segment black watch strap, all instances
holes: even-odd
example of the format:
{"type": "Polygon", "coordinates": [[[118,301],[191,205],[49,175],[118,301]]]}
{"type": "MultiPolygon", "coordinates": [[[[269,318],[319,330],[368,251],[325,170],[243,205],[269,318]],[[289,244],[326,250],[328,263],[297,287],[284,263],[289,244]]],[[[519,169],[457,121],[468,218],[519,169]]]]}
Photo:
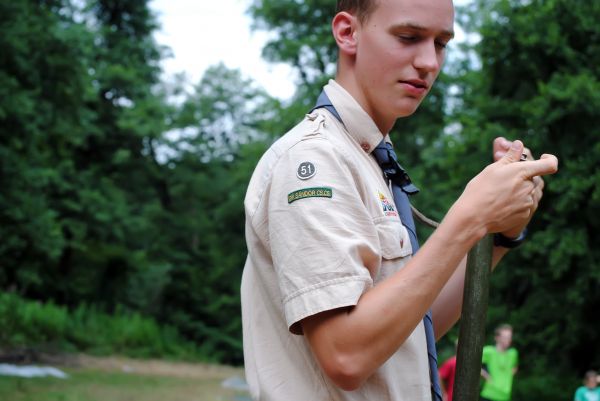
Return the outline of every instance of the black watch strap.
{"type": "Polygon", "coordinates": [[[519,235],[517,238],[510,238],[505,236],[500,233],[494,233],[494,246],[500,246],[506,248],[515,248],[521,244],[525,240],[527,233],[527,228],[525,228],[519,235]]]}

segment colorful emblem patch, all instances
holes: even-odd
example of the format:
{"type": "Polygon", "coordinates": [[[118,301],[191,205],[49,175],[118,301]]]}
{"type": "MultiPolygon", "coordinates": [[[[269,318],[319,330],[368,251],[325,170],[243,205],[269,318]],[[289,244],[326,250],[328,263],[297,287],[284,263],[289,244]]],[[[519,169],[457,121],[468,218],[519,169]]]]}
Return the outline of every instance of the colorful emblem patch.
{"type": "Polygon", "coordinates": [[[378,191],[378,195],[382,205],[383,211],[386,216],[398,216],[398,215],[392,202],[389,201],[385,196],[385,195],[378,191]]]}
{"type": "Polygon", "coordinates": [[[315,197],[326,198],[332,198],[332,188],[326,187],[316,187],[312,188],[306,188],[295,191],[288,194],[288,205],[298,200],[302,199],[315,197]]]}

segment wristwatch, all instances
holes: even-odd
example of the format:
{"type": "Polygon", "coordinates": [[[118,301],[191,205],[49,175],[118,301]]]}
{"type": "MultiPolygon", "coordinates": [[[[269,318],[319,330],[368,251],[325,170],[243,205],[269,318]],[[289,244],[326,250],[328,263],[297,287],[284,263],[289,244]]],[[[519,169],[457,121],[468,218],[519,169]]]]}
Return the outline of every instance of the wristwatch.
{"type": "Polygon", "coordinates": [[[510,249],[518,247],[525,239],[527,234],[527,227],[519,235],[519,236],[515,238],[511,238],[507,237],[500,233],[495,233],[493,237],[495,247],[496,246],[500,246],[506,248],[510,248],[510,249]]]}

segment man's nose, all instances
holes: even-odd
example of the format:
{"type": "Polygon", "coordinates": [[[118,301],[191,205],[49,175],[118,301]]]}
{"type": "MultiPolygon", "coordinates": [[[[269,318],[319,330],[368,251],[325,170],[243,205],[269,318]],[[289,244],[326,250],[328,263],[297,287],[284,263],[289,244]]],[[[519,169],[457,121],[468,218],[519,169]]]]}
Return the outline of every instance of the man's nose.
{"type": "Polygon", "coordinates": [[[416,55],[414,60],[414,64],[415,68],[429,72],[435,72],[439,70],[441,65],[441,60],[439,52],[434,40],[423,42],[419,49],[418,53],[416,55]]]}

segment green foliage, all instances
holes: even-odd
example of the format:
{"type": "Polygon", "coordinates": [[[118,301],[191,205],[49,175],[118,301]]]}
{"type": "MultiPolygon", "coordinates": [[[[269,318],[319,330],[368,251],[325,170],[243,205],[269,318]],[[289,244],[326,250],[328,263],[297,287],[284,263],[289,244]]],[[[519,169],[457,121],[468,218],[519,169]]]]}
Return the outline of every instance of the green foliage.
{"type": "Polygon", "coordinates": [[[173,128],[178,129],[171,135],[176,137],[169,143],[173,150],[173,162],[187,157],[200,158],[203,163],[213,160],[232,160],[242,144],[269,139],[267,121],[276,120],[281,110],[281,105],[253,82],[242,77],[240,71],[227,69],[222,63],[209,68],[194,89],[186,98],[175,117],[173,128]]]}
{"type": "Polygon", "coordinates": [[[32,343],[45,343],[63,339],[65,332],[67,314],[65,309],[50,303],[46,305],[34,301],[27,302],[12,294],[0,294],[0,325],[4,328],[0,334],[0,344],[3,346],[25,346],[32,343]]]}
{"type": "Polygon", "coordinates": [[[39,350],[62,351],[78,350],[96,354],[118,354],[136,357],[168,357],[184,359],[208,359],[208,355],[203,354],[195,345],[183,339],[173,326],[160,326],[154,319],[145,317],[138,313],[127,312],[123,307],[117,307],[114,314],[110,315],[100,312],[97,307],[80,304],[75,310],[69,311],[66,307],[57,305],[52,302],[27,301],[14,294],[6,293],[0,295],[0,325],[4,328],[0,334],[0,348],[20,348],[33,346],[39,350]]]}
{"type": "Polygon", "coordinates": [[[253,142],[239,147],[232,161],[214,159],[209,163],[202,162],[199,155],[187,155],[183,160],[171,163],[177,166],[171,179],[173,191],[173,213],[179,217],[165,223],[163,229],[170,234],[174,244],[168,249],[179,250],[179,254],[173,254],[174,260],[171,281],[165,288],[163,298],[169,301],[163,304],[161,314],[162,318],[180,328],[182,332],[223,361],[241,363],[242,359],[241,328],[239,301],[239,289],[242,270],[246,256],[244,234],[244,217],[243,204],[247,183],[258,158],[266,148],[267,144],[262,142],[253,142]]]}
{"type": "MultiPolygon", "coordinates": [[[[51,301],[78,314],[84,304],[94,315],[143,313],[165,324],[178,324],[177,328],[206,352],[225,361],[241,361],[241,334],[239,312],[239,278],[245,252],[242,203],[249,174],[265,142],[271,139],[269,127],[276,122],[280,105],[237,72],[215,66],[180,106],[167,103],[166,92],[157,79],[162,51],[151,38],[156,24],[146,1],[132,2],[121,0],[77,2],[65,0],[50,3],[31,1],[16,2],[0,1],[0,44],[4,47],[0,61],[0,105],[0,179],[3,185],[0,204],[0,287],[32,299],[51,301]],[[169,137],[174,129],[193,130],[193,135],[169,137]]],[[[129,346],[129,337],[104,332],[105,343],[93,347],[111,349],[129,346]]],[[[136,336],[152,336],[152,330],[140,323],[136,336]]],[[[69,340],[75,347],[89,347],[83,336],[69,340]]],[[[29,335],[24,337],[34,345],[46,340],[29,335]]],[[[98,317],[95,329],[102,332],[103,323],[98,317]]]]}
{"type": "Polygon", "coordinates": [[[325,76],[334,74],[337,55],[337,49],[331,33],[331,18],[335,11],[335,3],[327,0],[313,0],[301,2],[286,0],[282,1],[262,0],[254,0],[249,10],[253,18],[254,28],[268,30],[273,33],[273,39],[268,42],[263,50],[263,54],[267,60],[279,62],[286,62],[293,66],[299,73],[302,86],[308,86],[319,90],[325,76]]]}
{"type": "Polygon", "coordinates": [[[599,337],[593,323],[594,312],[600,307],[600,287],[599,242],[595,232],[600,229],[598,187],[600,178],[598,137],[600,138],[598,110],[600,106],[599,86],[600,72],[596,64],[600,57],[600,48],[594,38],[600,37],[600,28],[596,22],[600,16],[600,8],[596,2],[521,1],[474,2],[465,19],[482,37],[474,48],[481,61],[481,69],[461,70],[463,108],[455,113],[461,127],[458,154],[462,153],[462,161],[475,171],[474,159],[488,151],[490,141],[496,136],[521,139],[536,153],[553,153],[560,159],[559,174],[546,178],[545,196],[530,227],[530,240],[517,251],[510,254],[492,277],[489,333],[495,324],[507,321],[515,326],[515,344],[522,354],[520,371],[515,389],[515,399],[530,399],[531,395],[548,400],[565,399],[572,396],[572,391],[585,370],[599,365],[598,352],[599,337]]]}
{"type": "MultiPolygon", "coordinates": [[[[3,267],[0,281],[4,287],[11,287],[28,296],[53,298],[62,303],[75,304],[81,299],[75,292],[99,293],[103,280],[85,281],[87,264],[82,263],[88,255],[104,266],[110,265],[118,248],[123,255],[142,249],[143,241],[137,241],[148,228],[147,218],[139,218],[139,210],[153,207],[153,201],[138,204],[140,196],[148,192],[148,169],[143,152],[144,138],[140,133],[128,131],[126,123],[139,113],[147,114],[151,85],[157,82],[158,69],[151,64],[158,59],[158,52],[148,48],[149,27],[138,19],[146,17],[135,7],[96,3],[93,15],[90,8],[78,9],[67,1],[41,5],[28,1],[15,3],[2,2],[3,57],[0,61],[0,80],[11,93],[0,100],[2,180],[4,190],[1,199],[0,225],[4,241],[0,251],[3,267]],[[111,26],[104,28],[101,23],[106,13],[112,16],[111,26]],[[128,56],[118,55],[119,42],[126,48],[128,56]],[[120,42],[117,26],[128,32],[120,42]],[[138,172],[133,180],[126,178],[133,170],[138,172]],[[115,70],[121,71],[119,80],[115,78],[115,70]],[[97,251],[108,249],[108,255],[97,251]]],[[[154,116],[155,135],[161,134],[160,110],[154,116]]],[[[91,296],[91,301],[102,301],[91,296]]]]}

